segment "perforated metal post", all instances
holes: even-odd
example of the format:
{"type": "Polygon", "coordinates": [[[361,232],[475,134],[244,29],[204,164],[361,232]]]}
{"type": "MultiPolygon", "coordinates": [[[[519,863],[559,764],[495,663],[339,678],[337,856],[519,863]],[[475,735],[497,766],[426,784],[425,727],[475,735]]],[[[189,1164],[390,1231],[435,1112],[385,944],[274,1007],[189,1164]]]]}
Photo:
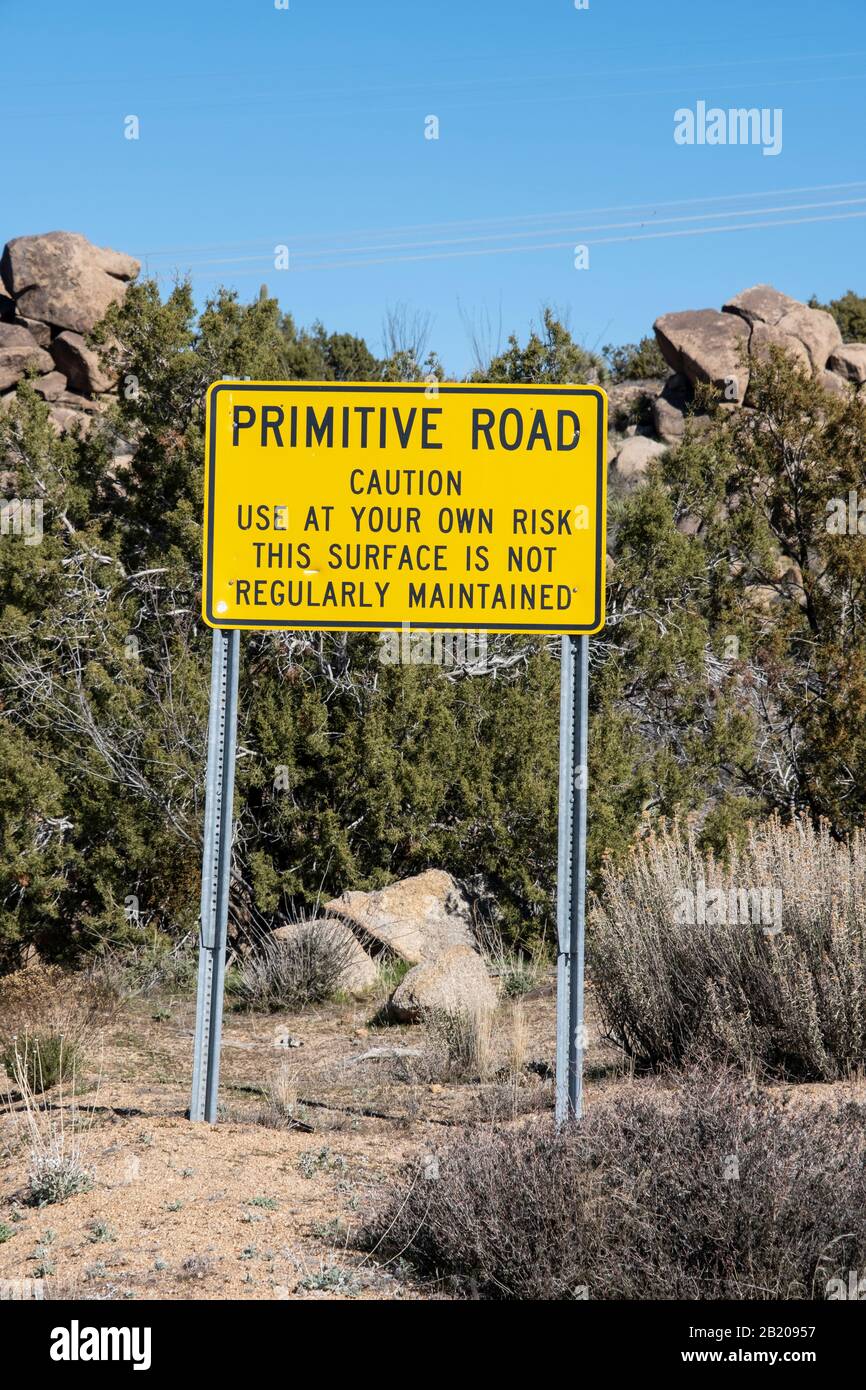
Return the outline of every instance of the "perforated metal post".
{"type": "Polygon", "coordinates": [[[561,662],[557,914],[558,959],[557,964],[557,1007],[555,1116],[557,1125],[581,1116],[584,1037],[584,985],[588,724],[588,637],[563,636],[561,662]]]}
{"type": "Polygon", "coordinates": [[[238,678],[240,632],[214,629],[211,677],[200,926],[200,945],[193,1071],[190,1120],[212,1123],[216,1122],[227,935],[236,739],[238,678]]]}

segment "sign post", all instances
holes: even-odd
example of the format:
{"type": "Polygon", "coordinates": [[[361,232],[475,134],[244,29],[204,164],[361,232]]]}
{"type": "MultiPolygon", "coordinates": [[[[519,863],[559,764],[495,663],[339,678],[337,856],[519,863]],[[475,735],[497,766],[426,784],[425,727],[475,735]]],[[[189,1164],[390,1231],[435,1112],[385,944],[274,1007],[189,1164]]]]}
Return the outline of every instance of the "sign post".
{"type": "Polygon", "coordinates": [[[201,905],[201,935],[191,1120],[215,1122],[229,896],[240,630],[304,630],[489,632],[562,635],[557,913],[558,959],[556,1115],[558,1122],[580,1114],[583,1013],[587,704],[587,637],[604,625],[606,458],[606,396],[595,386],[266,382],[220,381],[207,396],[203,618],[214,630],[201,905]]]}
{"type": "Polygon", "coordinates": [[[563,635],[561,652],[559,800],[557,900],[557,1005],[555,1115],[557,1125],[581,1117],[584,1038],[584,982],[588,717],[588,637],[563,635]]]}
{"type": "Polygon", "coordinates": [[[216,1122],[231,860],[240,632],[214,628],[213,637],[201,897],[200,942],[192,1090],[190,1120],[216,1122]]]}

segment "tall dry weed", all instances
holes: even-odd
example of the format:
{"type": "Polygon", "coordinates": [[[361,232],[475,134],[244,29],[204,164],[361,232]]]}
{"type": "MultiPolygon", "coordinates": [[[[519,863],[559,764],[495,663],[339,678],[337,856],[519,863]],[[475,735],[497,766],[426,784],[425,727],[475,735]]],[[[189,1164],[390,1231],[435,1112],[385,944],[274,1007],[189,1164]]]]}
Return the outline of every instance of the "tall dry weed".
{"type": "Polygon", "coordinates": [[[835,841],[827,827],[799,817],[787,826],[776,817],[752,827],[742,851],[732,848],[727,865],[700,853],[693,831],[666,829],[637,844],[623,872],[605,871],[600,905],[591,918],[589,964],[604,1027],[640,1065],[680,1064],[698,1051],[791,1076],[829,1080],[852,1073],[866,1063],[866,841],[859,832],[846,841],[835,841]]]}

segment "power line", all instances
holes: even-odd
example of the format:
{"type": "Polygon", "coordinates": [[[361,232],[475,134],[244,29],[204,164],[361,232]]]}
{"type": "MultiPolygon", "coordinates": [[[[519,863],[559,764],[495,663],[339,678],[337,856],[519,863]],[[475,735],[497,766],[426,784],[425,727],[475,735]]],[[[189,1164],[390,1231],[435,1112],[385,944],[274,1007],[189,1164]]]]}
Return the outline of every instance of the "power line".
{"type": "MultiPolygon", "coordinates": [[[[543,222],[568,217],[586,216],[605,213],[637,212],[643,209],[694,206],[764,197],[783,197],[801,194],[838,191],[866,187],[865,180],[748,192],[681,199],[655,200],[625,205],[612,205],[554,212],[405,225],[388,228],[357,229],[343,233],[306,233],[290,237],[292,247],[323,236],[348,237],[367,235],[394,236],[405,233],[491,226],[517,226],[533,221],[543,222]]],[[[235,242],[213,243],[198,247],[190,246],[172,247],[136,253],[140,259],[214,250],[260,246],[270,252],[274,243],[263,238],[235,242]]]]}
{"type": "MultiPolygon", "coordinates": [[[[644,232],[633,235],[589,239],[585,244],[591,246],[728,233],[810,224],[862,219],[866,216],[866,211],[752,222],[709,228],[689,228],[656,232],[644,232]]],[[[526,246],[491,247],[448,252],[436,252],[388,257],[370,258],[358,261],[336,261],[309,265],[295,266],[292,273],[340,269],[356,269],[370,266],[510,254],[572,248],[573,239],[563,242],[549,242],[526,246]]],[[[187,279],[213,279],[211,272],[191,271],[187,279]]],[[[175,278],[167,272],[157,272],[153,278],[160,280],[175,278]]],[[[237,278],[258,273],[259,271],[236,271],[237,278]]]]}

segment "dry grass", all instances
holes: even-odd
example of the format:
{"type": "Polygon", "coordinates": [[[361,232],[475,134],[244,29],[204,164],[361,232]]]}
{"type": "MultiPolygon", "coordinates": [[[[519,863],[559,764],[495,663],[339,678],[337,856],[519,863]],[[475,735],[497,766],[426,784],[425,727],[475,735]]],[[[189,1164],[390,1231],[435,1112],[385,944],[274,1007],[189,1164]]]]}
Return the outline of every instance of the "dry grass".
{"type": "Polygon", "coordinates": [[[352,943],[338,923],[330,930],[320,922],[299,924],[291,936],[283,939],[266,938],[243,962],[231,989],[236,1000],[243,1007],[263,1011],[297,1011],[332,998],[339,993],[353,957],[352,943]]]}
{"type": "Polygon", "coordinates": [[[697,1052],[769,1069],[773,1074],[827,1080],[847,1076],[866,1063],[866,841],[858,834],[846,843],[835,842],[826,826],[815,829],[803,818],[786,827],[775,818],[753,828],[742,852],[732,851],[728,866],[700,855],[693,834],[668,831],[648,838],[637,846],[623,874],[605,873],[602,907],[594,914],[589,943],[589,963],[603,1022],[609,1033],[640,1065],[680,1064],[697,1052]]]}
{"type": "Polygon", "coordinates": [[[516,1080],[522,1077],[526,1065],[529,1041],[525,1008],[522,1001],[518,1000],[512,1005],[510,1013],[510,1027],[507,1065],[510,1076],[516,1080]]]}
{"type": "Polygon", "coordinates": [[[195,990],[197,974],[197,952],[194,940],[187,938],[175,945],[158,938],[143,944],[106,951],[91,962],[84,973],[94,989],[104,996],[112,996],[121,1003],[129,999],[150,997],[158,993],[186,995],[195,990]]]}
{"type": "Polygon", "coordinates": [[[113,991],[83,975],[71,974],[55,966],[35,966],[0,978],[0,1061],[11,1077],[22,1071],[31,1090],[40,1091],[46,1089],[80,1069],[85,1054],[96,1042],[104,1026],[114,1018],[120,1003],[113,991]]]}
{"type": "Polygon", "coordinates": [[[28,1201],[37,1207],[61,1202],[72,1196],[89,1190],[92,1185],[92,1169],[87,1160],[87,1142],[93,1122],[93,1105],[83,1108],[76,1102],[75,1075],[72,1069],[70,1090],[65,1096],[62,1065],[56,1101],[52,1103],[40,1096],[30,1083],[30,1068],[26,1057],[16,1052],[13,1061],[13,1078],[20,1096],[20,1108],[13,1112],[15,1120],[23,1131],[28,1154],[28,1201]]]}
{"type": "Polygon", "coordinates": [[[460,1080],[485,1081],[493,1069],[493,1027],[494,1011],[485,1006],[467,1006],[462,1008],[429,1010],[422,1021],[423,1034],[421,1068],[430,1080],[460,1080]]]}
{"type": "Polygon", "coordinates": [[[484,958],[489,972],[497,982],[501,996],[508,998],[517,998],[538,987],[549,971],[549,962],[542,951],[521,949],[507,942],[500,929],[491,921],[481,920],[475,923],[474,933],[477,946],[484,958]]]}
{"type": "Polygon", "coordinates": [[[425,1155],[407,1165],[376,1220],[363,1233],[361,1245],[377,1254],[410,1261],[418,1272],[461,1296],[516,1299],[823,1299],[830,1280],[866,1265],[866,1106],[841,1102],[812,1109],[791,1105],[778,1095],[755,1089],[732,1073],[689,1072],[671,1096],[646,1083],[593,1105],[582,1122],[557,1132],[549,1120],[524,1123],[518,1128],[476,1130],[431,1162],[425,1155]]]}

